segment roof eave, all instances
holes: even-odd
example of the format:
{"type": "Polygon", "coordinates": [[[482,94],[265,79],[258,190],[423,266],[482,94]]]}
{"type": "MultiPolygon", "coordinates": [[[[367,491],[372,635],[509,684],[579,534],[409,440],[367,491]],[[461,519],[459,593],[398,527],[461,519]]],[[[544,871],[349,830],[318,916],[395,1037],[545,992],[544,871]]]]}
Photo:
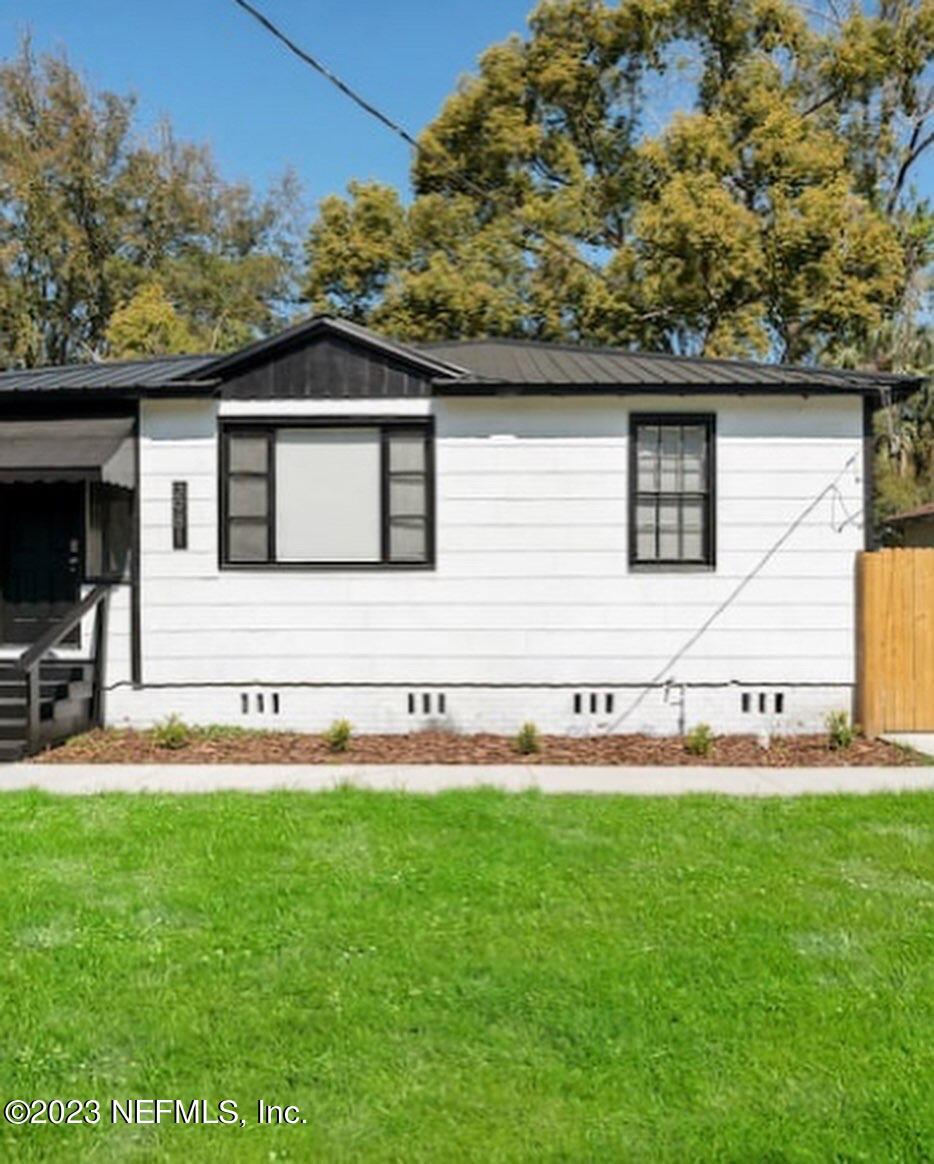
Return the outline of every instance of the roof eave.
{"type": "Polygon", "coordinates": [[[107,386],[99,385],[88,387],[51,387],[39,389],[21,388],[7,389],[0,387],[0,400],[21,402],[27,400],[98,399],[121,400],[157,397],[211,397],[216,395],[219,389],[219,380],[206,381],[177,381],[160,384],[107,386]]]}
{"type": "Polygon", "coordinates": [[[760,382],[740,383],[583,383],[576,382],[553,383],[515,383],[494,380],[437,378],[432,382],[434,391],[441,396],[545,395],[552,396],[607,395],[642,395],[655,393],[680,396],[704,395],[789,395],[805,397],[815,395],[847,395],[870,396],[888,394],[897,399],[913,394],[924,380],[871,381],[864,383],[849,381],[837,384],[801,384],[789,383],[765,384],[760,382]]]}

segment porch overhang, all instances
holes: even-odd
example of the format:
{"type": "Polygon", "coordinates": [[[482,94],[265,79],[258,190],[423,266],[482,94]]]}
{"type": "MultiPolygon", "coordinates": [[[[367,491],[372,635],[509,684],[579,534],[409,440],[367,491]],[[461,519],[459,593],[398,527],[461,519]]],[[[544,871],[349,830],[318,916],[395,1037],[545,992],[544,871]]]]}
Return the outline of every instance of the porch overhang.
{"type": "Polygon", "coordinates": [[[100,481],[131,489],[135,487],[135,457],[133,437],[134,420],[130,417],[108,418],[95,417],[80,419],[55,419],[0,421],[0,483],[79,481],[100,481]]]}

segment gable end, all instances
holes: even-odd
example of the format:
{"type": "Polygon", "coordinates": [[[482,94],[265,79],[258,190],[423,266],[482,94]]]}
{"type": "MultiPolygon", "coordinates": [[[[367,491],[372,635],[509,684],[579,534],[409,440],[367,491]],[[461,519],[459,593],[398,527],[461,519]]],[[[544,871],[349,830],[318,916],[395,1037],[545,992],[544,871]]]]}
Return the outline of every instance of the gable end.
{"type": "Polygon", "coordinates": [[[290,348],[270,353],[266,358],[232,371],[221,385],[221,397],[235,399],[310,399],[399,398],[427,397],[431,395],[433,375],[432,370],[418,368],[377,349],[368,347],[338,335],[325,333],[290,348]]]}

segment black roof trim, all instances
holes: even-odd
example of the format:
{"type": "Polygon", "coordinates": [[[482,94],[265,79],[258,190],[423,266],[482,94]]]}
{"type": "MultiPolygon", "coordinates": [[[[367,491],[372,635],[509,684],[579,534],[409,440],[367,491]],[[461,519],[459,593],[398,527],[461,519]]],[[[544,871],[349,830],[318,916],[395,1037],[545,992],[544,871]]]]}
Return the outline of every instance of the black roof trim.
{"type": "Polygon", "coordinates": [[[371,348],[411,366],[433,374],[448,377],[469,374],[466,369],[455,366],[446,361],[435,358],[420,350],[388,339],[360,325],[330,315],[316,315],[275,335],[257,341],[235,352],[219,358],[205,367],[203,373],[212,377],[226,379],[230,374],[258,361],[279,349],[289,349],[320,332],[338,335],[371,348]]]}
{"type": "Polygon", "coordinates": [[[916,390],[923,380],[898,380],[891,384],[884,384],[874,379],[861,383],[764,383],[760,382],[704,383],[637,382],[633,383],[539,383],[486,380],[465,378],[461,380],[436,379],[433,383],[433,392],[442,397],[475,397],[536,395],[576,397],[590,395],[609,396],[652,395],[668,397],[734,395],[741,396],[787,395],[792,396],[843,395],[874,396],[888,390],[893,398],[900,399],[916,390]]]}

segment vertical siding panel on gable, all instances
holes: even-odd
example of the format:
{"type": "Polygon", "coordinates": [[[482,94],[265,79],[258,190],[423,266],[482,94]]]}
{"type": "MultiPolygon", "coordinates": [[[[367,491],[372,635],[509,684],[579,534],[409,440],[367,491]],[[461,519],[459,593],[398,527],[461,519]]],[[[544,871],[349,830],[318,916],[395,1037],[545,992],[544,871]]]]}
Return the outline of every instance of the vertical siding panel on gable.
{"type": "Polygon", "coordinates": [[[277,359],[245,369],[224,385],[223,394],[228,399],[282,400],[293,399],[366,399],[428,397],[430,393],[430,377],[428,373],[378,352],[364,353],[339,337],[325,337],[316,342],[282,354],[277,359]]]}

